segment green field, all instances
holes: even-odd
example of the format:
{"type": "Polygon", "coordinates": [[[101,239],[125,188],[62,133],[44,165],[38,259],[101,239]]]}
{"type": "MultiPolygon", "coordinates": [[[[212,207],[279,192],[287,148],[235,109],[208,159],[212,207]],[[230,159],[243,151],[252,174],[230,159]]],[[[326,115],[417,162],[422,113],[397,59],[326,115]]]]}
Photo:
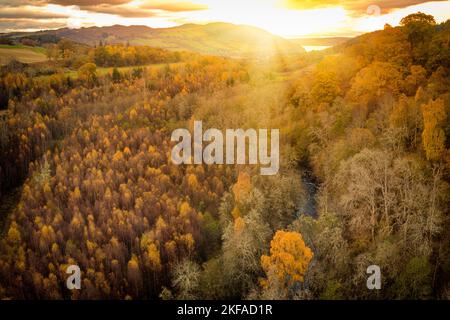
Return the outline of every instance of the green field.
{"type": "Polygon", "coordinates": [[[45,48],[39,47],[32,47],[20,45],[0,45],[0,65],[7,64],[10,60],[15,59],[21,62],[26,63],[33,63],[45,61],[47,60],[45,53],[46,52],[45,48]]]}

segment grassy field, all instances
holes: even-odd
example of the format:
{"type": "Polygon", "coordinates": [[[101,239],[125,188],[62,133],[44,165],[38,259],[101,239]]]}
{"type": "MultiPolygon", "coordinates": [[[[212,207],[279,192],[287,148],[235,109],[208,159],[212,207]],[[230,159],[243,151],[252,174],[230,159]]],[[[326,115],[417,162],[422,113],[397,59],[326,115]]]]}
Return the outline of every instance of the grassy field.
{"type": "Polygon", "coordinates": [[[0,65],[7,64],[11,59],[15,59],[21,62],[26,63],[32,63],[46,61],[47,59],[45,52],[45,48],[39,47],[32,47],[20,45],[0,45],[0,65]]]}

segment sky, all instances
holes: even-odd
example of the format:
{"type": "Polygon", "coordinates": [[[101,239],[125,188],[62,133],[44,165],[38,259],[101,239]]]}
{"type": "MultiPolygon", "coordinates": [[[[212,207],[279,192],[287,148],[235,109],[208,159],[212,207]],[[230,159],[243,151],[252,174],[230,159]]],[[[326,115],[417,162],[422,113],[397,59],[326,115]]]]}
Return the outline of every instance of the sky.
{"type": "Polygon", "coordinates": [[[217,21],[256,26],[272,33],[286,38],[307,37],[351,36],[383,28],[385,24],[398,25],[401,18],[411,13],[421,11],[434,16],[438,23],[450,19],[450,0],[436,0],[432,1],[420,0],[294,0],[0,0],[0,32],[31,31],[68,27],[73,28],[96,26],[105,26],[117,24],[126,25],[145,25],[156,28],[171,27],[187,23],[204,24],[217,21]]]}

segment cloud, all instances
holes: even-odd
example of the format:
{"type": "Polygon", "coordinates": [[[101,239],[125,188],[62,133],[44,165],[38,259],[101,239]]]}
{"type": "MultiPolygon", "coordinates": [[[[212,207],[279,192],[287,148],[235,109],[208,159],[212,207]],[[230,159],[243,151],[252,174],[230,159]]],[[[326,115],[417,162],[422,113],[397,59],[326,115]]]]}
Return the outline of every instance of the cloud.
{"type": "Polygon", "coordinates": [[[46,0],[50,3],[66,6],[77,6],[82,10],[99,13],[110,14],[128,18],[144,18],[153,17],[157,15],[156,11],[177,12],[195,11],[207,9],[208,6],[187,1],[173,0],[157,0],[145,1],[136,5],[130,4],[132,0],[50,0],[46,0]]]}
{"type": "Polygon", "coordinates": [[[40,6],[47,4],[48,1],[46,0],[0,0],[0,7],[18,7],[27,5],[40,6]]]}
{"type": "Polygon", "coordinates": [[[131,2],[131,0],[50,0],[46,1],[49,3],[58,4],[64,6],[76,6],[83,7],[92,6],[111,5],[109,6],[126,4],[131,2]]]}
{"type": "Polygon", "coordinates": [[[161,10],[173,12],[177,12],[196,11],[209,9],[207,5],[188,2],[178,1],[151,1],[150,3],[139,6],[142,8],[156,10],[161,10]]]}
{"type": "Polygon", "coordinates": [[[23,19],[0,19],[0,28],[1,32],[9,32],[29,30],[36,30],[53,29],[66,27],[66,22],[52,21],[35,20],[23,19]]]}
{"type": "Polygon", "coordinates": [[[131,0],[0,0],[0,18],[2,22],[0,25],[0,32],[15,30],[20,30],[43,29],[65,27],[69,21],[72,10],[75,14],[78,9],[73,9],[68,7],[77,7],[81,10],[90,13],[99,13],[113,15],[123,18],[153,18],[161,16],[163,14],[202,10],[208,7],[189,0],[153,0],[136,2],[131,0]],[[60,12],[45,8],[50,4],[60,6],[69,8],[60,12]],[[63,23],[62,19],[66,19],[65,24],[63,23]]]}
{"type": "Polygon", "coordinates": [[[0,0],[0,6],[17,7],[28,5],[33,6],[41,6],[49,4],[53,4],[65,6],[86,6],[109,5],[118,5],[130,3],[133,0],[0,0]]]}
{"type": "Polygon", "coordinates": [[[155,16],[155,14],[149,10],[144,9],[134,8],[124,6],[102,5],[96,6],[85,6],[79,7],[83,10],[92,12],[108,14],[117,15],[122,17],[133,18],[146,18],[155,16]]]}
{"type": "Polygon", "coordinates": [[[367,8],[371,5],[375,5],[379,6],[382,12],[385,13],[389,12],[395,9],[399,9],[411,6],[429,2],[438,1],[447,1],[445,0],[374,0],[370,1],[364,0],[330,0],[326,1],[320,0],[285,0],[286,6],[291,9],[297,9],[301,10],[308,9],[314,9],[327,7],[334,6],[339,6],[343,7],[348,10],[357,13],[366,14],[367,8]]]}
{"type": "MultiPolygon", "coordinates": [[[[137,6],[122,6],[121,9],[135,10],[135,14],[129,14],[129,16],[137,16],[137,10],[160,10],[174,12],[194,11],[208,9],[207,5],[200,4],[187,1],[173,0],[152,0],[150,1],[145,1],[137,6]]],[[[130,4],[133,0],[46,0],[50,3],[66,6],[78,6],[83,9],[88,9],[97,12],[102,12],[104,9],[106,14],[112,11],[114,7],[122,5],[130,4]]],[[[146,16],[148,15],[144,14],[142,15],[146,16]]]]}
{"type": "Polygon", "coordinates": [[[42,20],[67,18],[70,16],[66,14],[56,13],[52,13],[40,11],[32,10],[27,8],[15,7],[10,8],[6,7],[0,7],[0,18],[7,19],[23,19],[42,20]]]}
{"type": "Polygon", "coordinates": [[[445,0],[382,0],[376,0],[371,2],[363,1],[344,1],[348,3],[346,7],[350,10],[357,11],[361,11],[365,12],[369,5],[376,5],[380,7],[382,12],[386,13],[391,11],[395,9],[400,9],[419,4],[436,1],[447,1],[445,0]]]}

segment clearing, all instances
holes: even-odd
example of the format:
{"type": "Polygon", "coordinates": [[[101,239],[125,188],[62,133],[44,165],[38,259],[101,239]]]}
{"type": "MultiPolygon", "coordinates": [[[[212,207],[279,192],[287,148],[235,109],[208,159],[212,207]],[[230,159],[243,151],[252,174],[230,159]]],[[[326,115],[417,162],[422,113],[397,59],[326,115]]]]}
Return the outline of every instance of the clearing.
{"type": "Polygon", "coordinates": [[[13,58],[23,63],[33,63],[46,61],[47,59],[44,48],[23,46],[19,45],[0,45],[0,65],[7,64],[13,58]]]}

